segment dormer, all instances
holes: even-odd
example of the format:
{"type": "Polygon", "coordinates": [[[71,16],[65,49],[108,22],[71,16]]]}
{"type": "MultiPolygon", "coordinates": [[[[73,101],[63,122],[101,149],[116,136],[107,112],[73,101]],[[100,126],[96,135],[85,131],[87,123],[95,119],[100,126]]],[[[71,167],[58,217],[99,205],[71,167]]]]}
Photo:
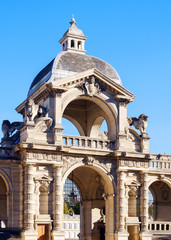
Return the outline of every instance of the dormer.
{"type": "Polygon", "coordinates": [[[84,48],[85,44],[85,40],[88,38],[83,34],[82,30],[78,29],[76,26],[76,22],[74,18],[72,18],[70,22],[71,26],[70,27],[65,33],[61,39],[58,41],[61,43],[62,47],[62,51],[74,52],[77,53],[81,54],[85,54],[86,52],[84,48]]]}

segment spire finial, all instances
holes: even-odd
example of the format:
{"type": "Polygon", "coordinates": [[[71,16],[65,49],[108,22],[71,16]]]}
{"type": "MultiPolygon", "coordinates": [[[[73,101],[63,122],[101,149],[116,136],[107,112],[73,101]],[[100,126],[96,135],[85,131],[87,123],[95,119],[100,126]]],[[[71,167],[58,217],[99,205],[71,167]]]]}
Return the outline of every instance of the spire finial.
{"type": "Polygon", "coordinates": [[[72,14],[72,18],[70,22],[71,26],[74,25],[76,25],[76,22],[74,18],[74,14],[72,14]]]}

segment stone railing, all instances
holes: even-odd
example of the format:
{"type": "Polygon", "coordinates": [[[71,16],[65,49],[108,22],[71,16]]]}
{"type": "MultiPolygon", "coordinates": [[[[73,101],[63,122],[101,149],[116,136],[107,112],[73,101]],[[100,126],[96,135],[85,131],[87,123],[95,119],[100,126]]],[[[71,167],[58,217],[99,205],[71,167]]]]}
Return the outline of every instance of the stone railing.
{"type": "Polygon", "coordinates": [[[151,156],[154,157],[153,160],[151,160],[150,168],[153,170],[158,171],[164,170],[165,171],[171,171],[171,155],[162,155],[158,154],[160,155],[155,155],[151,156]]]}
{"type": "Polygon", "coordinates": [[[107,140],[105,140],[94,138],[82,136],[77,136],[63,135],[63,146],[75,148],[83,148],[90,149],[107,150],[114,150],[114,147],[115,143],[111,141],[107,140]]]}
{"type": "Polygon", "coordinates": [[[159,234],[159,233],[164,234],[166,234],[170,233],[171,229],[171,222],[154,221],[149,221],[148,224],[148,228],[149,232],[159,234]]]}

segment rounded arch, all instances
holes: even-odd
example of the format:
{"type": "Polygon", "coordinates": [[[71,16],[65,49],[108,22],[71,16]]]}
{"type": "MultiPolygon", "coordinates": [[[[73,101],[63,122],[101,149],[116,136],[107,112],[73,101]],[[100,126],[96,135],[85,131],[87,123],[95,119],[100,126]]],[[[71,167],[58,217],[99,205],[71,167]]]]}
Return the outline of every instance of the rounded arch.
{"type": "Polygon", "coordinates": [[[95,170],[98,174],[102,177],[105,184],[107,183],[107,189],[106,187],[107,193],[105,194],[112,195],[116,192],[116,187],[113,176],[109,174],[107,170],[103,167],[100,165],[94,163],[91,165],[86,165],[83,163],[76,163],[74,164],[68,169],[67,170],[64,174],[62,178],[62,186],[64,186],[64,184],[67,178],[71,172],[80,167],[88,167],[95,170]]]}
{"type": "Polygon", "coordinates": [[[77,121],[73,118],[70,116],[64,114],[63,117],[64,118],[65,118],[71,122],[77,129],[80,135],[81,136],[85,136],[84,130],[83,129],[79,123],[77,122],[79,121],[77,121]]]}
{"type": "Polygon", "coordinates": [[[0,178],[1,176],[4,181],[6,185],[8,193],[9,192],[13,191],[12,190],[12,183],[10,178],[6,172],[4,170],[0,169],[0,178]]]}
{"type": "Polygon", "coordinates": [[[148,181],[148,188],[150,188],[150,184],[151,185],[155,182],[160,181],[166,183],[171,190],[171,180],[170,179],[166,177],[162,179],[158,179],[160,178],[157,176],[156,176],[154,177],[148,181]]]}
{"type": "Polygon", "coordinates": [[[116,136],[118,126],[117,121],[118,110],[117,109],[117,104],[114,100],[113,102],[109,102],[109,97],[103,93],[101,93],[97,96],[91,97],[83,95],[81,91],[79,89],[76,88],[72,89],[65,94],[62,100],[62,104],[61,119],[63,115],[65,110],[70,103],[75,100],[87,100],[92,102],[96,104],[104,111],[105,115],[105,117],[104,117],[107,123],[109,132],[109,138],[115,138],[116,136]]]}
{"type": "MultiPolygon", "coordinates": [[[[105,120],[103,116],[100,116],[97,118],[96,119],[94,122],[90,131],[90,137],[97,137],[97,134],[100,130],[100,128],[104,120],[105,120]]],[[[108,127],[108,124],[107,125],[108,127]]]]}

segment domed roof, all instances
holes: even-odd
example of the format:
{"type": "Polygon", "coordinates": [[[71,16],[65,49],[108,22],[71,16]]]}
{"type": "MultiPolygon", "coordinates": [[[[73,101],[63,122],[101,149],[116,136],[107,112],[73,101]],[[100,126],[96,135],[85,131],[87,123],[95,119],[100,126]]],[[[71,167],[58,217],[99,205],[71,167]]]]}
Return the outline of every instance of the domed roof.
{"type": "Polygon", "coordinates": [[[51,82],[55,77],[55,80],[63,78],[91,69],[95,68],[114,81],[119,84],[122,84],[118,74],[114,68],[111,65],[104,61],[98,58],[92,56],[79,54],[74,52],[62,51],[56,57],[56,58],[51,61],[45,68],[40,71],[33,81],[29,90],[28,95],[29,96],[44,83],[47,82],[51,82]]]}
{"type": "Polygon", "coordinates": [[[87,38],[84,35],[82,31],[76,27],[76,22],[74,18],[70,22],[71,26],[65,33],[62,38],[59,42],[61,43],[62,47],[62,51],[43,69],[38,74],[33,81],[29,90],[28,95],[29,96],[40,87],[43,83],[47,82],[51,82],[59,79],[92,69],[97,69],[109,78],[119,84],[122,84],[119,76],[116,71],[111,65],[104,61],[98,58],[91,56],[85,54],[84,43],[87,38]]]}

